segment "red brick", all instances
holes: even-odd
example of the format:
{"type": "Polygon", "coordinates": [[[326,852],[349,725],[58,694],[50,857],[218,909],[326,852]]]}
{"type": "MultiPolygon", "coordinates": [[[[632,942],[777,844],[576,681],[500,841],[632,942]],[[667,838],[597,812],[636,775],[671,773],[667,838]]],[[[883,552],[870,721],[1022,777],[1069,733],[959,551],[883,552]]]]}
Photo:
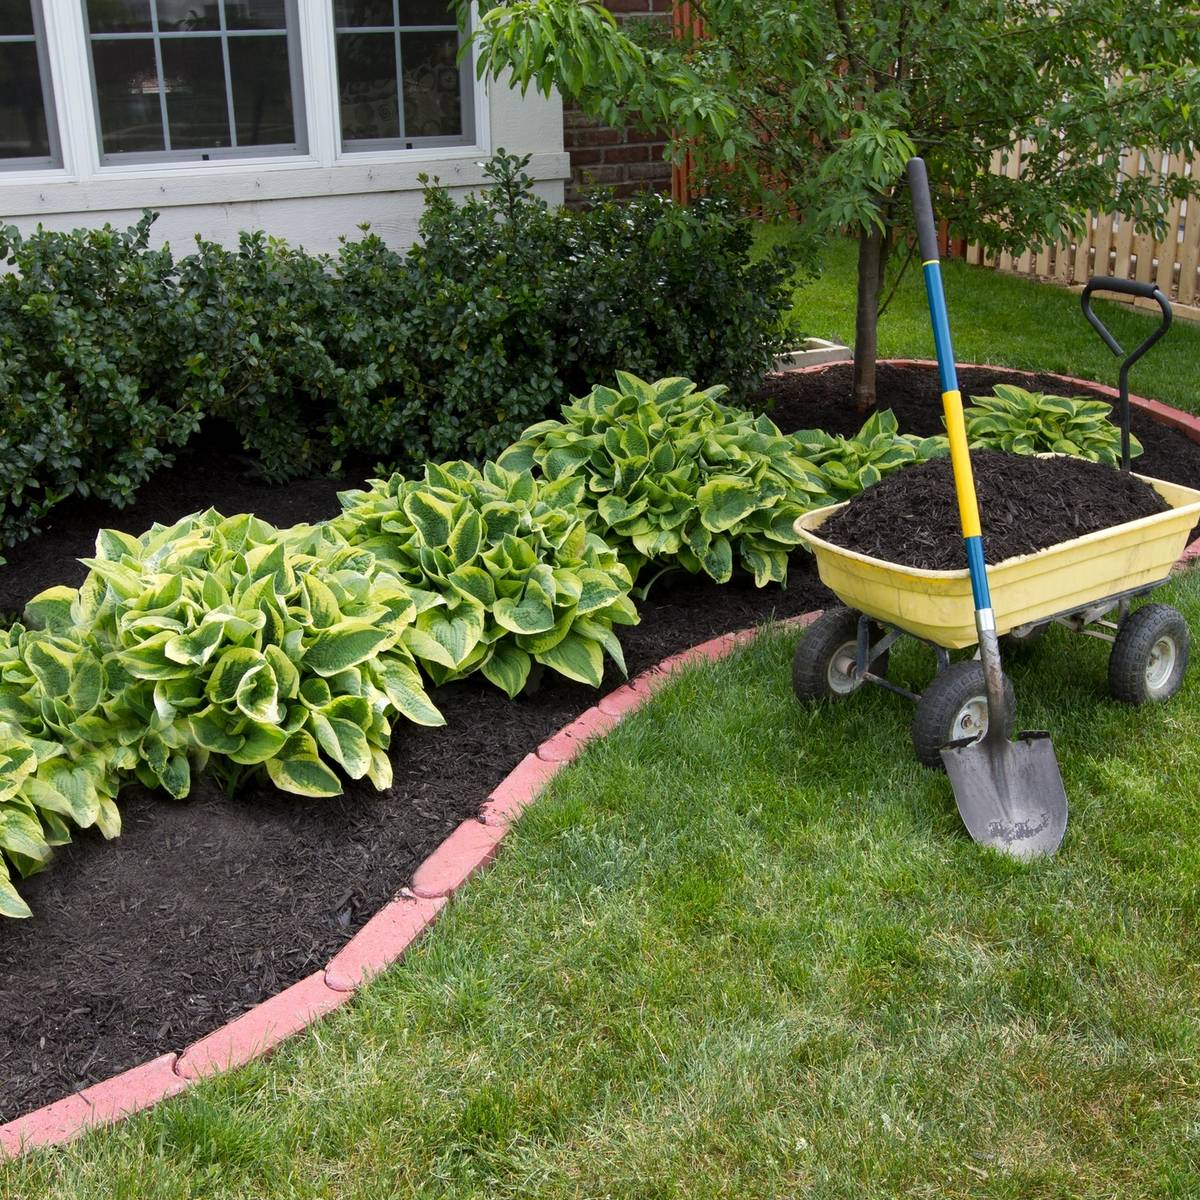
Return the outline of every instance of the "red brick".
{"type": "Polygon", "coordinates": [[[585,184],[601,185],[620,181],[624,179],[627,171],[635,169],[617,165],[584,166],[580,173],[585,184]]]}
{"type": "Polygon", "coordinates": [[[583,149],[573,149],[569,152],[573,172],[578,168],[603,163],[607,154],[615,153],[615,150],[605,151],[599,148],[587,148],[583,149]]]}
{"type": "Polygon", "coordinates": [[[31,1112],[0,1127],[0,1154],[14,1157],[30,1149],[52,1145],[77,1136],[87,1125],[92,1108],[78,1093],[31,1112]]]}
{"type": "Polygon", "coordinates": [[[651,10],[651,0],[605,0],[605,6],[609,11],[618,16],[641,15],[648,15],[651,10]]]}
{"type": "Polygon", "coordinates": [[[490,795],[480,812],[480,820],[486,825],[500,825],[509,823],[517,818],[524,809],[544,788],[561,767],[561,763],[544,761],[535,753],[529,753],[505,778],[490,795]]]}
{"type": "Polygon", "coordinates": [[[623,140],[622,133],[614,129],[601,127],[602,128],[584,129],[579,130],[577,136],[577,145],[582,146],[603,146],[620,144],[623,140]]]}
{"type": "Polygon", "coordinates": [[[432,924],[446,903],[442,897],[430,899],[403,896],[393,900],[378,911],[330,961],[324,972],[325,984],[335,991],[352,991],[398,960],[412,943],[432,924]]]}
{"type": "Polygon", "coordinates": [[[249,1062],[273,1049],[281,1042],[345,1002],[352,993],[335,991],[325,984],[323,970],[303,979],[188,1047],[179,1057],[175,1070],[185,1079],[190,1080],[209,1076],[249,1062]]]}
{"type": "Polygon", "coordinates": [[[506,825],[487,825],[472,819],[461,823],[414,872],[411,891],[420,898],[433,898],[449,895],[495,856],[497,846],[506,831],[506,825]]]}
{"type": "Polygon", "coordinates": [[[539,758],[549,762],[568,762],[576,756],[586,742],[607,732],[616,724],[619,718],[594,706],[539,746],[536,752],[539,758]]]}
{"type": "MultiPolygon", "coordinates": [[[[605,149],[603,153],[603,161],[610,163],[623,163],[646,162],[649,157],[649,149],[644,146],[619,146],[605,149]]],[[[575,161],[572,155],[572,166],[575,161]]]]}
{"type": "Polygon", "coordinates": [[[669,164],[662,162],[653,162],[644,164],[631,164],[628,169],[630,180],[658,180],[669,179],[671,175],[671,168],[669,164]]]}
{"type": "Polygon", "coordinates": [[[646,131],[630,130],[625,134],[624,141],[631,144],[648,144],[654,146],[664,147],[669,143],[663,131],[646,131]]]}

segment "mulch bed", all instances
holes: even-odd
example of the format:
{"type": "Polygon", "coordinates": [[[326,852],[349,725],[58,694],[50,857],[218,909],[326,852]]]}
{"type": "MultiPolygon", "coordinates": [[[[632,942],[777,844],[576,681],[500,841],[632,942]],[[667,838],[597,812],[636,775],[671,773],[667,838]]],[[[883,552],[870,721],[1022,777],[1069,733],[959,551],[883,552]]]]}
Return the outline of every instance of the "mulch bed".
{"type": "MultiPolygon", "coordinates": [[[[971,456],[987,562],[996,563],[1169,509],[1167,504],[1151,486],[1110,466],[1069,458],[1034,458],[998,451],[975,451],[971,456]]],[[[928,570],[964,569],[967,564],[957,505],[953,469],[947,457],[900,470],[860,494],[821,526],[820,535],[832,543],[863,554],[928,570]]]]}
{"type": "MultiPolygon", "coordinates": [[[[111,843],[87,832],[58,852],[50,868],[20,885],[36,916],[29,922],[0,921],[0,1120],[8,1119],[167,1050],[176,1050],[320,967],[411,877],[412,871],[530,749],[596,701],[592,690],[549,675],[538,694],[511,702],[481,680],[465,680],[434,693],[448,723],[443,729],[407,728],[395,738],[395,785],[384,794],[351,782],[342,798],[311,801],[260,788],[231,799],[201,778],[183,803],[132,786],[122,797],[123,835],[111,843]]],[[[97,527],[111,526],[134,533],[212,505],[225,512],[252,511],[278,525],[323,519],[337,512],[336,492],[359,481],[312,479],[277,487],[255,479],[225,441],[212,438],[142,488],[136,506],[119,512],[80,502],[55,509],[42,537],[9,552],[0,573],[0,611],[17,612],[34,593],[54,583],[77,584],[85,573],[75,560],[91,553],[97,527]]],[[[661,579],[641,607],[642,625],[621,632],[630,674],[709,637],[828,604],[807,554],[796,554],[788,588],[758,590],[744,577],[722,588],[687,576],[661,579]]],[[[849,370],[835,367],[818,375],[775,377],[761,397],[783,429],[821,426],[854,433],[862,421],[848,412],[849,370]]],[[[930,370],[882,367],[881,402],[894,408],[904,429],[939,432],[937,380],[930,370]]],[[[1200,483],[1200,447],[1135,415],[1134,429],[1148,447],[1138,469],[1185,483],[1200,483]]],[[[988,381],[964,371],[965,389],[1023,376],[997,370],[988,381]]]]}

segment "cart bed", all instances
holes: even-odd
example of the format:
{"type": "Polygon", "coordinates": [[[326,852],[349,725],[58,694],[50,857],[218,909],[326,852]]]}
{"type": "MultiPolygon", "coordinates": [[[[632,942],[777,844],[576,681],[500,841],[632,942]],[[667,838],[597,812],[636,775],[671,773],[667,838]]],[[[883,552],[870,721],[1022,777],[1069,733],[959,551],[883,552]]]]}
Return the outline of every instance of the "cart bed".
{"type": "MultiPolygon", "coordinates": [[[[1200,518],[1200,491],[1139,475],[1171,505],[1170,510],[1063,542],[1030,555],[1015,557],[987,567],[998,633],[1083,609],[1105,599],[1148,588],[1166,579],[1186,545],[1189,532],[1200,518]]],[[[819,537],[819,528],[844,504],[814,510],[795,521],[796,529],[813,550],[822,582],[848,606],[949,650],[969,647],[977,641],[973,600],[968,570],[925,570],[892,563],[837,546],[819,537]]]]}

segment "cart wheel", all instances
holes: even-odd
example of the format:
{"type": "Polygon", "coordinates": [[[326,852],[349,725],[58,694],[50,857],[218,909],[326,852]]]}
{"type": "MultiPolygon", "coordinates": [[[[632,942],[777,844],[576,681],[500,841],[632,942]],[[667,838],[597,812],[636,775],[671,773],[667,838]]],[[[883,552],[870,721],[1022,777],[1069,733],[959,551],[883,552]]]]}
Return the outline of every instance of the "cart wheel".
{"type": "Polygon", "coordinates": [[[1109,687],[1114,698],[1133,705],[1169,699],[1180,688],[1188,662],[1190,637],[1187,622],[1175,608],[1162,604],[1147,604],[1131,612],[1121,624],[1111,651],[1109,662],[1109,687]]]}
{"type": "MultiPolygon", "coordinates": [[[[988,725],[988,705],[983,667],[977,660],[955,662],[936,675],[917,702],[912,722],[912,738],[917,758],[925,766],[937,768],[943,766],[940,751],[949,742],[986,733],[988,725]]],[[[1005,676],[1004,683],[1009,717],[1005,734],[1011,734],[1014,717],[1015,697],[1011,682],[1005,676]]]]}
{"type": "MultiPolygon", "coordinates": [[[[832,607],[810,625],[798,644],[793,661],[793,686],[796,697],[802,702],[847,695],[861,686],[862,680],[857,678],[854,669],[857,653],[858,612],[844,607],[832,607]]],[[[888,655],[886,651],[872,663],[872,674],[886,675],[888,655]]]]}
{"type": "Polygon", "coordinates": [[[1024,633],[1019,635],[1011,631],[1000,638],[1000,644],[1002,652],[1019,654],[1024,652],[1042,639],[1049,628],[1049,623],[1035,626],[1024,633]]]}

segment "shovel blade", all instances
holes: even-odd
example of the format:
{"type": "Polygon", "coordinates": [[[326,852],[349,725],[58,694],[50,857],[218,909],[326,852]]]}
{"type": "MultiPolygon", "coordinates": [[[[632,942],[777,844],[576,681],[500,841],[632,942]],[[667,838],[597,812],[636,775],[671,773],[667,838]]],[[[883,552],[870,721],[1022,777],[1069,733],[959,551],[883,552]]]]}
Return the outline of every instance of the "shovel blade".
{"type": "Polygon", "coordinates": [[[1054,854],[1065,835],[1068,813],[1067,797],[1049,734],[1040,730],[1022,733],[1017,740],[980,738],[951,743],[942,749],[941,754],[962,820],[973,840],[1022,860],[1054,854]]]}

